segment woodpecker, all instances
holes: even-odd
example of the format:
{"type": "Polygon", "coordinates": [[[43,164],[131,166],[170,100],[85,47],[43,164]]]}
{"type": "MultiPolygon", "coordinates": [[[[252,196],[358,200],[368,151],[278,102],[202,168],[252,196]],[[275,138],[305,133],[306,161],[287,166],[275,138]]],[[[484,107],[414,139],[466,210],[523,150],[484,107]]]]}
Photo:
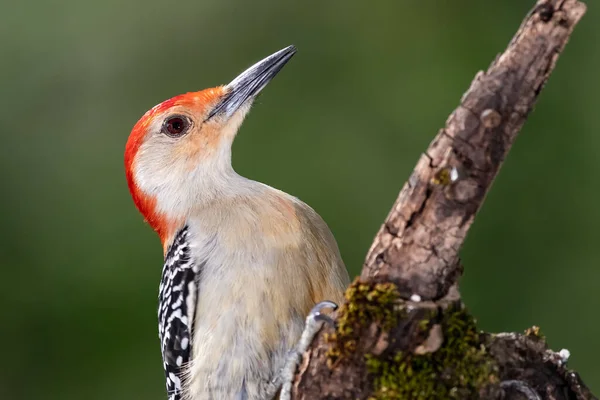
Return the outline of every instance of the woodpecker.
{"type": "Polygon", "coordinates": [[[238,130],[256,97],[297,51],[294,46],[289,46],[256,63],[226,85],[176,96],[155,106],[143,115],[133,128],[126,145],[125,154],[126,179],[135,205],[160,238],[163,248],[164,262],[159,290],[159,338],[169,400],[239,399],[256,400],[271,399],[286,391],[282,375],[293,376],[297,352],[305,348],[315,331],[315,324],[323,308],[341,303],[349,278],[333,235],[324,221],[312,208],[295,197],[266,185],[238,175],[231,166],[231,147],[238,130]]]}

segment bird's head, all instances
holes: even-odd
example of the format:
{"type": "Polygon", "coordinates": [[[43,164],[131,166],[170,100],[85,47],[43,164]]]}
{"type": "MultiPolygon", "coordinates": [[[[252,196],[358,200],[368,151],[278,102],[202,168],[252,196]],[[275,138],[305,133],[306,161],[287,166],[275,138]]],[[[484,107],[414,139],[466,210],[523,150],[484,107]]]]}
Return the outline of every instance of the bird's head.
{"type": "Polygon", "coordinates": [[[157,105],[144,114],[134,127],[126,144],[125,157],[126,176],[131,194],[137,207],[151,226],[157,231],[164,245],[197,202],[209,195],[214,195],[225,187],[227,179],[233,175],[231,164],[231,147],[235,136],[254,99],[295,53],[295,46],[289,46],[256,63],[226,85],[176,96],[157,105]]]}

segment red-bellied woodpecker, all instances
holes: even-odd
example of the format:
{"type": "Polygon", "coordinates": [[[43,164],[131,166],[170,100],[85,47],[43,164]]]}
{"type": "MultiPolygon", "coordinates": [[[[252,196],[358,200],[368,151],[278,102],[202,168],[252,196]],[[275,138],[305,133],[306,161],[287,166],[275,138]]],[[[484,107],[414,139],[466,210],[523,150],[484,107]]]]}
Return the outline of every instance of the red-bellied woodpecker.
{"type": "Polygon", "coordinates": [[[349,279],[335,240],[326,224],[314,210],[297,198],[258,182],[247,179],[234,172],[231,163],[231,147],[235,136],[254,99],[295,53],[295,47],[289,46],[253,65],[227,85],[176,96],[152,108],[135,124],[127,143],[125,153],[126,178],[136,206],[160,237],[165,257],[159,292],[159,335],[168,391],[170,400],[231,399],[266,400],[275,396],[285,379],[291,379],[295,363],[289,368],[302,334],[305,347],[311,334],[310,325],[305,329],[305,319],[315,322],[321,308],[333,305],[324,300],[340,303],[349,279]]]}

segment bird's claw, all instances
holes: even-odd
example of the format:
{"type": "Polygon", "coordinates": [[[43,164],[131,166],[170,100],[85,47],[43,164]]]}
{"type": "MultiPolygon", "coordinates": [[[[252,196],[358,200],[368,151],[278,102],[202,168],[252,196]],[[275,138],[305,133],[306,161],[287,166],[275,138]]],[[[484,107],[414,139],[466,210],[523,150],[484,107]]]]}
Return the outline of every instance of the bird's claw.
{"type": "Polygon", "coordinates": [[[318,303],[312,308],[307,317],[306,324],[308,325],[314,322],[324,322],[328,324],[333,325],[334,322],[332,318],[322,313],[322,310],[328,308],[333,310],[333,311],[337,310],[338,306],[337,304],[331,301],[323,301],[318,303]]]}
{"type": "Polygon", "coordinates": [[[327,315],[322,313],[322,309],[329,308],[335,311],[338,307],[337,304],[330,301],[323,301],[316,304],[309,313],[306,319],[306,325],[299,341],[296,347],[296,353],[300,355],[304,353],[324,323],[332,325],[334,324],[333,319],[327,315]]]}
{"type": "Polygon", "coordinates": [[[282,383],[283,381],[279,399],[282,400],[289,400],[291,397],[291,390],[294,377],[297,366],[302,356],[308,349],[314,338],[324,323],[334,325],[333,319],[327,315],[322,313],[322,310],[328,308],[334,311],[338,308],[338,305],[330,301],[323,301],[316,304],[311,310],[306,318],[306,325],[299,341],[296,346],[292,351],[280,376],[282,383]]]}

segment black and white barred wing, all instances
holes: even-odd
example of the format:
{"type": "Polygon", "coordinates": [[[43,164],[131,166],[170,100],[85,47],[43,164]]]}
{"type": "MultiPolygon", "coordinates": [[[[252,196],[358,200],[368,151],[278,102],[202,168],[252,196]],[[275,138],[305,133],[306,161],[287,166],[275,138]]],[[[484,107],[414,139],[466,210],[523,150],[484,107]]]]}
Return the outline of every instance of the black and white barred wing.
{"type": "Polygon", "coordinates": [[[197,281],[198,267],[194,265],[190,255],[190,247],[188,243],[188,231],[185,227],[177,233],[174,242],[168,249],[163,268],[159,292],[159,306],[158,313],[161,350],[169,400],[180,400],[182,395],[182,370],[190,360],[193,323],[197,297],[197,281]]]}

